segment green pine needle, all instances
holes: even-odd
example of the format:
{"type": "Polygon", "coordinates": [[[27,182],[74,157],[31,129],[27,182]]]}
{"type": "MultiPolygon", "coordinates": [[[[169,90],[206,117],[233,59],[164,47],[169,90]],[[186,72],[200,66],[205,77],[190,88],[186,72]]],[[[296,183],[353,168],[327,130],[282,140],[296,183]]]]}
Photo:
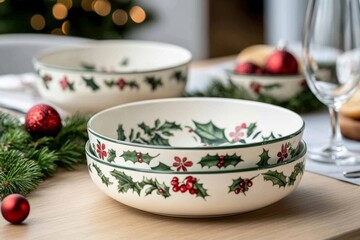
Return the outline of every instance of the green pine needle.
{"type": "Polygon", "coordinates": [[[31,160],[24,157],[22,152],[17,150],[1,151],[0,154],[0,198],[2,199],[8,195],[14,193],[20,193],[25,195],[32,191],[36,189],[42,180],[43,179],[43,175],[39,166],[37,163],[31,160]]]}
{"type": "Polygon", "coordinates": [[[55,174],[57,169],[60,167],[67,169],[73,169],[75,165],[84,163],[85,158],[84,147],[88,138],[86,129],[88,117],[76,114],[63,120],[63,127],[59,134],[55,137],[48,137],[34,138],[25,130],[25,126],[15,117],[6,113],[0,112],[0,200],[8,195],[14,193],[19,193],[25,195],[36,189],[41,181],[55,174]]]}

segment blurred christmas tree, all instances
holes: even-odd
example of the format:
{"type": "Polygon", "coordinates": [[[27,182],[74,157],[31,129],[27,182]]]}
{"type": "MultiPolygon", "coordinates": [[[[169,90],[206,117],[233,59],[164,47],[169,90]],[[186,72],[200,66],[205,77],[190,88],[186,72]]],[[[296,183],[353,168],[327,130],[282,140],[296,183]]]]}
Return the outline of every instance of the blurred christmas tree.
{"type": "Polygon", "coordinates": [[[138,25],[149,21],[150,17],[146,11],[133,0],[0,0],[0,33],[46,33],[76,36],[98,39],[122,38],[125,33],[138,25]]]}

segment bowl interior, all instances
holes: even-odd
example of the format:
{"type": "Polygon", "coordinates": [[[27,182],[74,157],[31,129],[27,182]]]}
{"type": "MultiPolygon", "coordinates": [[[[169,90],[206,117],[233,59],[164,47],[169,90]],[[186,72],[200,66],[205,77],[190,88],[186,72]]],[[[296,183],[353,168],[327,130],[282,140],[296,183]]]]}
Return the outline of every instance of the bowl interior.
{"type": "Polygon", "coordinates": [[[297,114],[289,110],[272,105],[251,101],[215,98],[174,98],[172,99],[146,101],[123,105],[106,110],[94,115],[89,121],[88,130],[97,137],[116,142],[128,144],[175,147],[182,148],[210,147],[259,144],[287,139],[302,133],[304,126],[302,118],[297,114]]]}
{"type": "Polygon", "coordinates": [[[69,48],[54,50],[41,54],[35,58],[35,63],[43,65],[52,68],[64,69],[78,71],[92,71],[117,73],[115,72],[127,73],[153,71],[175,67],[189,63],[192,57],[191,53],[187,50],[181,47],[169,44],[143,41],[130,41],[122,40],[120,41],[102,41],[84,46],[78,46],[69,48]]]}

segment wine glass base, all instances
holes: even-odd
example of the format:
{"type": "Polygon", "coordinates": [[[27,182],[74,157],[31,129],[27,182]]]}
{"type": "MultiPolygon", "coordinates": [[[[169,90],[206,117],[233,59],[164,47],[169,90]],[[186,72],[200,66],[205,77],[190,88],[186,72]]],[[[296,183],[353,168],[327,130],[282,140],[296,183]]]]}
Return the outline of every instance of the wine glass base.
{"type": "Polygon", "coordinates": [[[324,146],[324,147],[309,149],[307,154],[307,158],[314,161],[324,163],[340,165],[360,165],[360,154],[353,152],[349,151],[345,146],[339,146],[335,147],[329,146],[324,146]]]}

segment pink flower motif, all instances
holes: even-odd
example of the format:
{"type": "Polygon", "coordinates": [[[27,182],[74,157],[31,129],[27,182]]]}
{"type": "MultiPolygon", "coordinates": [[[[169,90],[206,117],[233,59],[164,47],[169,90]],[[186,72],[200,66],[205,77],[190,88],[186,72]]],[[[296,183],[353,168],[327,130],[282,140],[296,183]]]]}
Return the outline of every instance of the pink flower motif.
{"type": "Polygon", "coordinates": [[[116,83],[120,89],[121,90],[123,90],[127,84],[127,82],[123,79],[119,79],[116,83]]]}
{"type": "Polygon", "coordinates": [[[104,143],[100,144],[96,144],[97,148],[97,151],[99,158],[103,159],[107,156],[106,147],[104,143]]]}
{"type": "Polygon", "coordinates": [[[254,93],[259,94],[262,87],[262,85],[260,84],[255,82],[251,82],[250,85],[250,89],[252,89],[254,93]]]}
{"type": "Polygon", "coordinates": [[[194,164],[190,161],[188,161],[186,157],[185,157],[181,159],[180,157],[176,156],[174,158],[175,162],[173,163],[173,167],[176,167],[178,172],[179,171],[181,170],[185,172],[187,171],[187,167],[190,167],[194,164]]]}
{"type": "Polygon", "coordinates": [[[68,79],[67,76],[64,76],[63,79],[59,80],[61,81],[59,82],[62,89],[62,90],[66,90],[69,86],[70,84],[68,79]]]}
{"type": "Polygon", "coordinates": [[[247,126],[246,123],[242,123],[242,124],[235,127],[235,131],[234,132],[230,132],[229,135],[232,139],[233,142],[237,142],[242,138],[244,137],[244,132],[241,130],[246,129],[247,126]]]}
{"type": "Polygon", "coordinates": [[[285,144],[282,144],[281,151],[277,153],[277,157],[279,158],[277,162],[279,163],[282,162],[287,159],[288,155],[287,149],[285,144]]]}

